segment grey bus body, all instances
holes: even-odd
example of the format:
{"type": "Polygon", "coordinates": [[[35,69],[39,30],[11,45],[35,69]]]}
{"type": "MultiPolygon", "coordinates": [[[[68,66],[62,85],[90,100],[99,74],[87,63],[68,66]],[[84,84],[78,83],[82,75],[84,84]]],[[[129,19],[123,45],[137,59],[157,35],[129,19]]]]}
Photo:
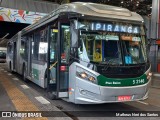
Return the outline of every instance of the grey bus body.
{"type": "Polygon", "coordinates": [[[25,28],[13,37],[8,43],[7,60],[8,68],[12,71],[14,71],[22,75],[24,80],[30,80],[42,87],[47,89],[48,96],[52,99],[62,98],[64,100],[78,104],[96,104],[112,102],[119,102],[141,100],[148,98],[148,92],[151,79],[150,66],[147,56],[146,37],[142,17],[136,13],[123,8],[106,5],[91,3],[75,2],[67,4],[60,5],[59,8],[32,25],[25,28]],[[109,45],[112,47],[107,47],[109,45]],[[98,56],[99,51],[99,58],[98,56]]]}

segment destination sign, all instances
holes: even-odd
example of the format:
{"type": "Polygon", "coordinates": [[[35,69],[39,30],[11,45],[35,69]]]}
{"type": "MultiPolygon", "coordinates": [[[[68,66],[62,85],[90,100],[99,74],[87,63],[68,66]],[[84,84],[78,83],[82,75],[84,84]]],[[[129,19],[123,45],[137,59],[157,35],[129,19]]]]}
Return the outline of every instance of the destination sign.
{"type": "Polygon", "coordinates": [[[133,33],[137,33],[135,34],[140,33],[140,28],[138,26],[126,25],[113,24],[109,23],[110,24],[104,23],[93,23],[95,22],[91,23],[90,27],[92,31],[93,30],[100,30],[114,32],[118,32],[133,33]]]}
{"type": "Polygon", "coordinates": [[[132,33],[136,34],[144,32],[140,29],[140,25],[133,24],[129,23],[131,24],[127,23],[129,24],[125,23],[113,22],[109,21],[111,22],[107,21],[106,23],[102,22],[95,22],[85,21],[81,21],[80,23],[80,21],[77,23],[75,24],[79,27],[77,28],[89,30],[95,30],[93,31],[98,30],[111,32],[115,32],[128,33],[132,33]]]}

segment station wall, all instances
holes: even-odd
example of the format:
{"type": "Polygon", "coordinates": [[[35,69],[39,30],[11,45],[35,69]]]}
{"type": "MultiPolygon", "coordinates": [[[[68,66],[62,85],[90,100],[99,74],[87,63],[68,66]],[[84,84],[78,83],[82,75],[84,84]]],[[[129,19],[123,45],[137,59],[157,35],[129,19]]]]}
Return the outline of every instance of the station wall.
{"type": "Polygon", "coordinates": [[[0,7],[0,21],[4,21],[11,22],[21,23],[32,24],[39,20],[41,18],[45,16],[46,15],[47,15],[46,13],[32,12],[33,11],[20,10],[12,9],[8,8],[0,7]]]}

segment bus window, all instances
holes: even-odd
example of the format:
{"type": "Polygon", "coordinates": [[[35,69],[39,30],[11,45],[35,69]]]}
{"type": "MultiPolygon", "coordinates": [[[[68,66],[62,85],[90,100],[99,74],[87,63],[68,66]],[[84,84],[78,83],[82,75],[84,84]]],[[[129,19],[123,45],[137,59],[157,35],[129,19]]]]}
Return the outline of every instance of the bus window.
{"type": "Polygon", "coordinates": [[[31,59],[36,60],[38,60],[38,54],[39,50],[38,52],[39,48],[40,34],[39,32],[36,32],[35,31],[32,45],[33,49],[33,58],[31,59]]]}
{"type": "Polygon", "coordinates": [[[25,59],[27,60],[28,58],[28,53],[29,49],[27,44],[28,40],[27,42],[27,37],[23,37],[21,41],[20,55],[25,59]]]}
{"type": "Polygon", "coordinates": [[[47,41],[47,34],[46,29],[44,29],[40,31],[40,39],[39,44],[39,48],[38,52],[39,50],[38,55],[38,60],[43,61],[45,61],[47,57],[48,44],[47,41]]]}
{"type": "Polygon", "coordinates": [[[142,42],[140,38],[141,37],[128,36],[130,37],[122,36],[121,36],[124,48],[125,58],[125,63],[128,64],[135,64],[144,63],[145,61],[145,56],[144,56],[145,54],[143,49],[144,49],[141,42],[142,42]]]}
{"type": "Polygon", "coordinates": [[[6,62],[6,53],[4,51],[0,51],[0,62],[6,62]]]}
{"type": "Polygon", "coordinates": [[[5,58],[6,57],[6,53],[4,51],[0,51],[0,56],[1,58],[5,58]]]}
{"type": "Polygon", "coordinates": [[[32,43],[32,54],[33,58],[32,59],[40,61],[46,61],[47,55],[48,45],[47,41],[46,28],[42,28],[44,29],[41,29],[37,31],[34,33],[34,37],[32,43]]]}
{"type": "Polygon", "coordinates": [[[7,49],[7,53],[11,58],[11,56],[13,53],[13,48],[11,43],[8,43],[7,49]]]}
{"type": "Polygon", "coordinates": [[[57,41],[58,33],[58,29],[52,29],[51,36],[50,50],[50,62],[52,62],[56,60],[56,49],[57,41]]]}
{"type": "Polygon", "coordinates": [[[95,47],[93,57],[94,55],[93,60],[96,61],[102,61],[102,41],[100,40],[95,40],[95,47]]]}
{"type": "Polygon", "coordinates": [[[61,52],[61,62],[64,63],[68,63],[69,59],[69,55],[70,43],[70,27],[66,25],[62,25],[61,28],[61,34],[62,32],[61,36],[61,40],[63,44],[61,44],[61,49],[62,47],[61,52]]]}
{"type": "Polygon", "coordinates": [[[104,41],[103,39],[103,50],[104,48],[103,53],[103,57],[104,61],[108,61],[112,63],[113,65],[113,63],[122,64],[120,52],[119,45],[118,46],[119,41],[113,40],[106,40],[104,41]]]}

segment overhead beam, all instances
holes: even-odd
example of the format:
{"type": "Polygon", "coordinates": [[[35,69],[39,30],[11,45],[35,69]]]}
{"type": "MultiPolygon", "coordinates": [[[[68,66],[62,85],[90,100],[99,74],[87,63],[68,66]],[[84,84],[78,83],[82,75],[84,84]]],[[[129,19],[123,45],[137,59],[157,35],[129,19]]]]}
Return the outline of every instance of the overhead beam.
{"type": "Polygon", "coordinates": [[[0,39],[2,39],[2,40],[8,36],[10,34],[8,33],[0,39]]]}

